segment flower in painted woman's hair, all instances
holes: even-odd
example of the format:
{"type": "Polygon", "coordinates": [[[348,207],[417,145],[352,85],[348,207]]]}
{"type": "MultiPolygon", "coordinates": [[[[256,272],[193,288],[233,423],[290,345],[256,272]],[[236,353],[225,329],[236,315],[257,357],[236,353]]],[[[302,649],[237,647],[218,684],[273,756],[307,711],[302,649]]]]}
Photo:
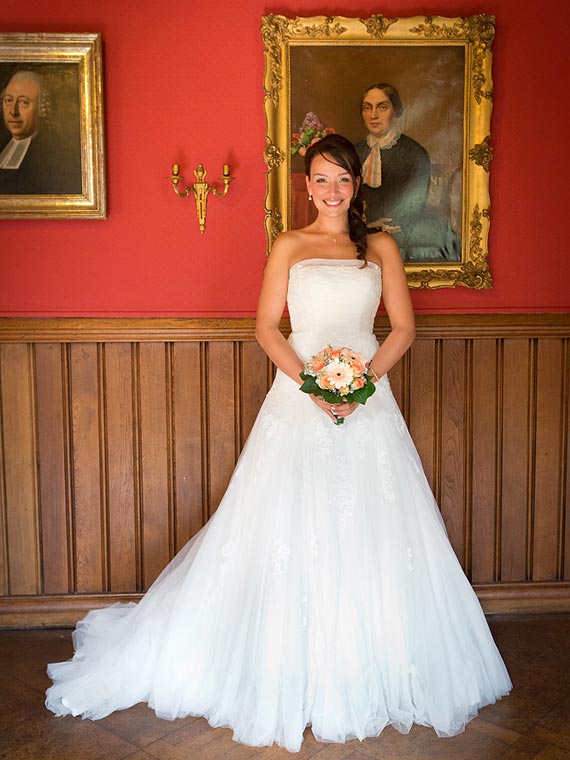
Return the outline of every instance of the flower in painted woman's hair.
{"type": "Polygon", "coordinates": [[[308,112],[305,116],[298,132],[292,134],[291,145],[291,155],[297,155],[304,156],[308,147],[327,135],[336,132],[333,128],[325,126],[315,112],[308,112]]]}

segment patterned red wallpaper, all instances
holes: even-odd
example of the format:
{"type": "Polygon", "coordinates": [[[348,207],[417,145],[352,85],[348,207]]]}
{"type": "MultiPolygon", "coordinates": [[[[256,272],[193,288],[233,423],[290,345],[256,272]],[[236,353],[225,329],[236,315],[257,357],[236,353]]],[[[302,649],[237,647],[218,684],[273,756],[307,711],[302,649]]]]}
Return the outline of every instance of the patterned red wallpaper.
{"type": "MultiPolygon", "coordinates": [[[[99,31],[103,34],[109,218],[101,221],[0,221],[0,315],[129,315],[232,316],[253,315],[264,262],[264,121],[262,107],[263,48],[259,32],[261,14],[272,12],[309,16],[322,13],[364,16],[379,11],[374,0],[358,0],[353,3],[284,0],[270,7],[264,0],[219,0],[215,3],[189,3],[185,0],[71,3],[67,0],[3,0],[0,10],[0,31],[99,31]],[[205,235],[199,235],[194,206],[175,197],[166,178],[176,160],[188,176],[200,160],[213,178],[220,175],[223,163],[229,163],[236,178],[226,199],[210,201],[205,235]]],[[[565,35],[570,21],[570,5],[550,0],[540,7],[545,23],[535,24],[535,15],[523,13],[518,0],[488,0],[483,10],[479,3],[438,0],[437,4],[389,0],[382,5],[384,15],[411,16],[419,12],[455,16],[484,12],[497,14],[497,34],[494,46],[495,99],[491,131],[495,152],[491,175],[492,219],[490,243],[493,291],[444,290],[413,293],[417,312],[505,312],[564,311],[570,309],[570,273],[566,227],[570,160],[562,96],[570,87],[570,66],[565,35]]]]}

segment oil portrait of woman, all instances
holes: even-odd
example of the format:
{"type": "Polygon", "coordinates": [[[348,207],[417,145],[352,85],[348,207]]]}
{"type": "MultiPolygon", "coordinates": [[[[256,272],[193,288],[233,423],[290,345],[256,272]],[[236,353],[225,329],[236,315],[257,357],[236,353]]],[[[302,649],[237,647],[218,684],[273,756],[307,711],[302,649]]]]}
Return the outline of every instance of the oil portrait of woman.
{"type": "MultiPolygon", "coordinates": [[[[362,192],[366,203],[366,223],[391,233],[399,246],[405,263],[441,263],[462,261],[462,221],[464,122],[464,83],[465,53],[460,47],[432,46],[422,47],[308,46],[291,48],[291,130],[297,131],[308,113],[316,114],[324,127],[347,136],[354,144],[362,164],[363,184],[362,192]]],[[[311,207],[307,202],[303,184],[301,158],[293,154],[291,161],[291,228],[297,228],[311,221],[311,207]]]]}

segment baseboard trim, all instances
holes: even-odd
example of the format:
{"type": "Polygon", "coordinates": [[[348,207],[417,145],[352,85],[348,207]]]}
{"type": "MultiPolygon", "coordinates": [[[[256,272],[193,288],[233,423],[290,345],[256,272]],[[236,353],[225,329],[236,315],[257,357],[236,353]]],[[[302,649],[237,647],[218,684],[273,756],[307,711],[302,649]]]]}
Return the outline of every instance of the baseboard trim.
{"type": "MultiPolygon", "coordinates": [[[[138,602],[143,595],[139,593],[124,593],[120,594],[90,594],[0,597],[0,628],[72,627],[91,610],[117,603],[138,602]]],[[[491,614],[544,613],[570,612],[570,582],[560,581],[558,582],[540,582],[476,585],[474,588],[485,612],[491,614]]]]}
{"type": "Polygon", "coordinates": [[[532,612],[554,613],[559,612],[570,612],[570,581],[542,582],[530,582],[475,585],[474,588],[484,610],[488,614],[502,614],[532,612]]]}

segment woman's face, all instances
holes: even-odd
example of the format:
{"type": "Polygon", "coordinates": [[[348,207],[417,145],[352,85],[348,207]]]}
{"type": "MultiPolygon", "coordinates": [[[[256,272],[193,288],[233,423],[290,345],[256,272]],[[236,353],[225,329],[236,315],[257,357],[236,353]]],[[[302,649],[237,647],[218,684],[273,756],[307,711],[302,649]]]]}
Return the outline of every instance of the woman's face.
{"type": "Polygon", "coordinates": [[[361,108],[361,113],[366,127],[369,133],[375,137],[380,137],[387,133],[396,121],[397,117],[391,102],[387,94],[381,89],[374,88],[365,93],[361,108]]]}
{"type": "Polygon", "coordinates": [[[310,177],[306,177],[307,189],[312,196],[317,210],[324,213],[328,216],[336,216],[347,214],[355,191],[355,187],[351,174],[342,167],[328,160],[323,155],[317,155],[312,162],[310,172],[310,177]]]}

